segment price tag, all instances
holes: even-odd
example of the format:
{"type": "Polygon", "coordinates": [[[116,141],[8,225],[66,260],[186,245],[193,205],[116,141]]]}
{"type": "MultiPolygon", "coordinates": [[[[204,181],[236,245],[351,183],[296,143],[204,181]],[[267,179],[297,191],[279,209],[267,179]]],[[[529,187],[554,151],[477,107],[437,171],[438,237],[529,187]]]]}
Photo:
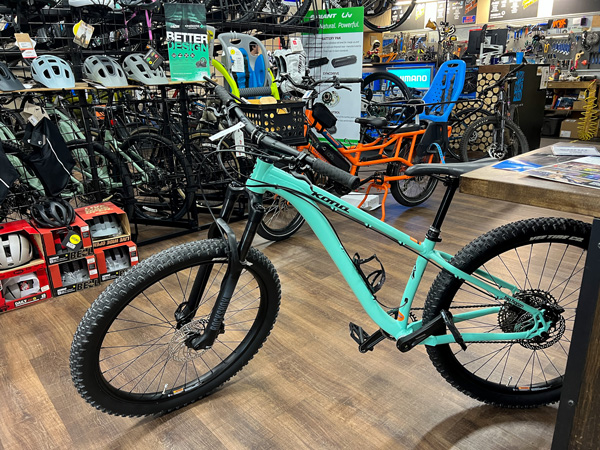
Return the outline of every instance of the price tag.
{"type": "Polygon", "coordinates": [[[244,135],[243,131],[239,130],[236,130],[233,135],[235,143],[236,152],[236,156],[240,157],[245,156],[244,135]]]}
{"type": "Polygon", "coordinates": [[[245,126],[242,122],[238,122],[238,123],[234,125],[211,136],[209,136],[209,140],[213,142],[217,141],[223,137],[235,132],[235,131],[240,130],[245,126]]]}
{"type": "Polygon", "coordinates": [[[30,122],[34,126],[41,121],[44,117],[49,118],[49,117],[46,113],[40,106],[27,104],[21,114],[24,119],[30,122]]]}
{"type": "Polygon", "coordinates": [[[30,37],[28,33],[15,33],[15,37],[17,45],[22,54],[23,58],[28,59],[32,59],[37,57],[37,55],[34,48],[35,44],[30,37]]]}
{"type": "Polygon", "coordinates": [[[290,41],[290,49],[294,52],[299,52],[303,51],[303,47],[301,39],[297,38],[291,38],[290,41]]]}
{"type": "Polygon", "coordinates": [[[82,20],[75,24],[73,28],[75,37],[73,38],[74,43],[84,48],[88,48],[94,29],[94,27],[88,24],[82,20]]]}
{"type": "Polygon", "coordinates": [[[164,58],[155,50],[151,47],[144,57],[144,59],[148,65],[152,68],[159,67],[164,62],[164,58]]]}
{"type": "Polygon", "coordinates": [[[67,248],[71,251],[76,251],[82,248],[82,242],[81,238],[78,234],[71,230],[67,233],[66,237],[62,240],[62,246],[67,248]]]}
{"type": "Polygon", "coordinates": [[[231,72],[245,72],[244,67],[244,59],[243,55],[239,49],[234,47],[231,47],[228,49],[232,62],[231,72]]]}
{"type": "Polygon", "coordinates": [[[308,100],[312,95],[314,91],[315,90],[307,90],[302,97],[303,100],[308,100]]]}

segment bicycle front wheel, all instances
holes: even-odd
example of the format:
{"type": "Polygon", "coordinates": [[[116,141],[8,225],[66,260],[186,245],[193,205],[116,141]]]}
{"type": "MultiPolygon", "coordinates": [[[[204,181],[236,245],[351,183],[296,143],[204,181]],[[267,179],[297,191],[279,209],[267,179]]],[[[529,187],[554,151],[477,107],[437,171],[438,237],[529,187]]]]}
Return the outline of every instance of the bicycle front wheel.
{"type": "MultiPolygon", "coordinates": [[[[463,393],[480,401],[504,407],[524,408],[545,405],[558,401],[560,396],[591,229],[591,225],[579,221],[559,218],[537,218],[512,223],[493,230],[478,238],[463,248],[451,261],[454,266],[470,274],[486,275],[489,279],[503,280],[517,287],[518,291],[514,296],[531,306],[545,311],[552,325],[547,334],[527,340],[509,340],[498,342],[470,342],[465,352],[456,344],[428,346],[427,351],[435,367],[449,383],[463,393]]],[[[432,320],[444,309],[455,315],[490,307],[500,307],[499,312],[457,322],[456,327],[460,333],[508,333],[526,330],[534,326],[531,315],[522,310],[456,278],[447,271],[442,271],[433,283],[426,300],[423,318],[424,324],[432,320]]],[[[498,282],[493,286],[508,293],[498,282]]]]}
{"type": "Polygon", "coordinates": [[[165,250],[141,262],[107,288],[87,311],[74,336],[70,359],[72,380],[84,399],[103,412],[131,417],[163,413],[182,407],[209,394],[242,369],[261,347],[274,325],[280,304],[280,282],[272,263],[256,249],[251,249],[225,315],[221,332],[209,349],[196,351],[186,344],[190,339],[203,333],[228,268],[226,244],[220,240],[205,240],[185,244],[165,250]],[[174,315],[189,299],[197,274],[206,268],[209,278],[194,316],[186,325],[178,326],[174,315]]]}
{"type": "Polygon", "coordinates": [[[490,116],[488,117],[483,117],[470,124],[465,131],[460,144],[460,152],[461,160],[465,162],[477,160],[486,157],[491,157],[503,160],[529,151],[529,146],[526,137],[518,126],[512,120],[505,118],[505,127],[502,129],[499,116],[490,116]]]}
{"type": "Polygon", "coordinates": [[[153,220],[178,220],[188,211],[192,203],[194,195],[194,179],[189,163],[179,149],[170,141],[156,134],[151,133],[143,134],[133,134],[121,144],[118,153],[126,162],[131,176],[135,200],[135,215],[141,218],[153,220]]]}

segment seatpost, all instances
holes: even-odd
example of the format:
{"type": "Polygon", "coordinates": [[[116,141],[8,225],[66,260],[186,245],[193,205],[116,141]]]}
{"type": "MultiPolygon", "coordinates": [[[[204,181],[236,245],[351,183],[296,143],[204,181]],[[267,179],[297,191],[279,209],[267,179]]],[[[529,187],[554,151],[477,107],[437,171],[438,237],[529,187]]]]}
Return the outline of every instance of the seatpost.
{"type": "Polygon", "coordinates": [[[441,240],[439,237],[441,231],[441,227],[456,191],[459,186],[459,177],[446,177],[443,182],[446,187],[446,191],[437,212],[433,223],[427,233],[426,238],[433,241],[438,242],[441,240]]]}

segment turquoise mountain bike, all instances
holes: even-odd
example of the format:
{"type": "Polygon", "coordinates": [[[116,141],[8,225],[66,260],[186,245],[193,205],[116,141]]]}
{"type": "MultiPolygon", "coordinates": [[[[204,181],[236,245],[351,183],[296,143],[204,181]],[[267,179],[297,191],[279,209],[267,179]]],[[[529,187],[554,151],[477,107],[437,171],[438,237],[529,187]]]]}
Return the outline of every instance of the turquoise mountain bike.
{"type": "Polygon", "coordinates": [[[233,123],[241,124],[261,154],[246,185],[230,185],[221,213],[207,239],[169,248],[141,262],[107,288],[87,311],[74,336],[70,358],[72,379],[84,399],[103,412],[126,416],[141,416],[172,411],[208,395],[241,370],[258,351],[273,328],[280,305],[281,285],[274,265],[251,244],[263,216],[262,197],[268,191],[288,200],[309,224],[378,329],[371,334],[351,322],[350,333],[361,352],[367,352],[385,339],[393,340],[402,353],[424,344],[435,367],[452,386],[475,399],[498,406],[527,408],[559,401],[591,225],[574,220],[557,218],[528,219],[505,225],[476,238],[453,256],[436,249],[442,224],[459,183],[459,175],[490,162],[415,165],[406,174],[440,177],[447,189],[432,225],[421,242],[309,182],[308,169],[354,190],[360,179],[282,143],[249,121],[229,94],[222,87],[214,87],[233,123]],[[383,308],[376,295],[387,277],[383,265],[368,273],[367,264],[373,265],[377,258],[350,257],[321,209],[333,211],[374,231],[413,252],[417,258],[396,308],[383,308]],[[441,269],[426,298],[421,320],[416,320],[412,303],[427,265],[432,264],[441,269]],[[226,223],[240,194],[248,195],[251,206],[247,223],[239,239],[226,223]]]}

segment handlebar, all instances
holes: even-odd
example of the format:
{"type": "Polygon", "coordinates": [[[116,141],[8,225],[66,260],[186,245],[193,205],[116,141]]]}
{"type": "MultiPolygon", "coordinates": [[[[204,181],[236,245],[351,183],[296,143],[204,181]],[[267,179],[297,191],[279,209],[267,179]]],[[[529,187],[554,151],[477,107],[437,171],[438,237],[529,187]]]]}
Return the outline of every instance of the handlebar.
{"type": "Polygon", "coordinates": [[[240,122],[244,124],[244,128],[254,143],[272,151],[278,153],[291,156],[303,164],[309,165],[315,172],[328,177],[333,180],[352,190],[357,189],[360,183],[359,178],[344,171],[332,165],[322,161],[306,153],[299,152],[295,149],[281,142],[259,128],[246,117],[241,109],[226,89],[216,84],[214,87],[216,94],[227,108],[240,122]]]}
{"type": "Polygon", "coordinates": [[[297,83],[287,74],[283,74],[281,77],[290,82],[294,86],[301,89],[306,90],[312,90],[317,86],[321,84],[331,84],[334,88],[339,89],[341,88],[350,89],[344,86],[340,86],[343,84],[351,84],[362,83],[363,79],[361,78],[337,78],[336,76],[327,79],[315,80],[309,77],[310,82],[305,84],[297,83]]]}

